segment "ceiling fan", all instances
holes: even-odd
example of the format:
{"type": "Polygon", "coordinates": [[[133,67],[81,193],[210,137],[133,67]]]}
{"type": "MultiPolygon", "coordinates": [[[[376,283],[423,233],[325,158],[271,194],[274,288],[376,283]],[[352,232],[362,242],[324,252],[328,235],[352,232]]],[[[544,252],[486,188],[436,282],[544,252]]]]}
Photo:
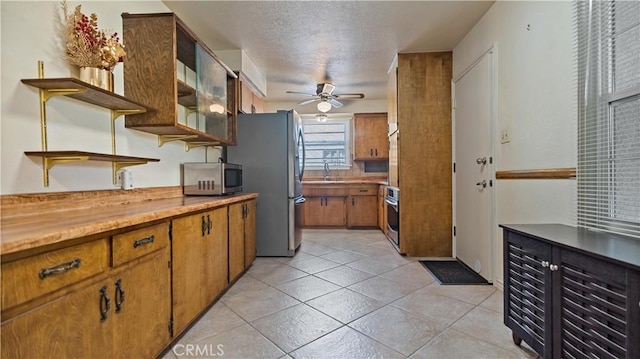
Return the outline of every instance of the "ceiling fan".
{"type": "Polygon", "coordinates": [[[365,94],[357,93],[334,94],[335,86],[330,83],[321,83],[317,85],[316,94],[311,94],[302,92],[288,91],[285,93],[306,95],[312,97],[311,99],[305,100],[298,103],[298,105],[304,105],[319,101],[317,108],[320,112],[328,112],[332,107],[339,108],[344,105],[337,99],[363,99],[365,94]]]}

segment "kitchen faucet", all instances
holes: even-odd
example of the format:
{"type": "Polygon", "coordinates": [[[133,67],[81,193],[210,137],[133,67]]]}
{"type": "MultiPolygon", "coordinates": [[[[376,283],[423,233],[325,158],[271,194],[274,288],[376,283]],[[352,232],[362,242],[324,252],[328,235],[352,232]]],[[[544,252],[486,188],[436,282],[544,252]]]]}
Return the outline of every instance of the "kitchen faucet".
{"type": "Polygon", "coordinates": [[[327,181],[329,177],[329,166],[328,162],[324,162],[323,179],[325,181],[327,181]]]}

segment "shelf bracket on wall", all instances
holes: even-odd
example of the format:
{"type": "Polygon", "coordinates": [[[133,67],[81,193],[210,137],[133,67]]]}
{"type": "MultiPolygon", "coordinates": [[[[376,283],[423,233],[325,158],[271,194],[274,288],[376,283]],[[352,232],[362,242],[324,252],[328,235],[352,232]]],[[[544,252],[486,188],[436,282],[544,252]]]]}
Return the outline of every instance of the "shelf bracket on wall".
{"type": "Polygon", "coordinates": [[[80,156],[58,157],[54,157],[45,156],[43,159],[43,165],[44,169],[43,174],[43,178],[44,186],[47,187],[49,186],[49,170],[56,165],[66,163],[84,161],[86,161],[90,158],[87,156],[80,156]]]}
{"type": "Polygon", "coordinates": [[[218,142],[185,142],[185,151],[187,152],[193,148],[204,147],[209,147],[222,145],[218,142]]]}
{"type": "Polygon", "coordinates": [[[192,139],[199,137],[196,135],[158,135],[158,147],[160,147],[166,143],[176,141],[192,139]]]}
{"type": "Polygon", "coordinates": [[[132,110],[111,110],[111,119],[115,121],[118,118],[123,115],[130,115],[144,113],[147,111],[134,109],[132,110]]]}

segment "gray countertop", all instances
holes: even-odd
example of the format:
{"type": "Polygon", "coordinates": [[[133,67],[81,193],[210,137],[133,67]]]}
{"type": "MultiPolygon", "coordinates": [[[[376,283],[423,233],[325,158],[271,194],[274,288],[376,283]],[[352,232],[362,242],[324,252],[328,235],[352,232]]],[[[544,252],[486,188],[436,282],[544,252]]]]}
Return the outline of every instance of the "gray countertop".
{"type": "Polygon", "coordinates": [[[640,269],[640,240],[632,237],[590,230],[559,224],[501,224],[500,227],[518,233],[535,237],[537,239],[564,247],[575,249],[581,252],[592,254],[612,260],[628,267],[635,267],[635,269],[640,269]]]}

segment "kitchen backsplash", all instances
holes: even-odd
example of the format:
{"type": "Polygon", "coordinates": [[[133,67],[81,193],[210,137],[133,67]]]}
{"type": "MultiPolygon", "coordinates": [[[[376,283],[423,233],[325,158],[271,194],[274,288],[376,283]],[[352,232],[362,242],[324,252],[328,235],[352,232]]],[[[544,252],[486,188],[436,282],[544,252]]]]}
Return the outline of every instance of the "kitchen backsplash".
{"type": "MultiPolygon", "coordinates": [[[[337,178],[343,179],[346,178],[363,178],[363,177],[380,179],[386,179],[388,175],[388,172],[365,172],[365,161],[353,161],[351,168],[347,170],[341,169],[330,169],[329,177],[333,180],[337,178]]],[[[305,170],[305,179],[311,179],[322,178],[324,174],[323,170],[305,170]]]]}

